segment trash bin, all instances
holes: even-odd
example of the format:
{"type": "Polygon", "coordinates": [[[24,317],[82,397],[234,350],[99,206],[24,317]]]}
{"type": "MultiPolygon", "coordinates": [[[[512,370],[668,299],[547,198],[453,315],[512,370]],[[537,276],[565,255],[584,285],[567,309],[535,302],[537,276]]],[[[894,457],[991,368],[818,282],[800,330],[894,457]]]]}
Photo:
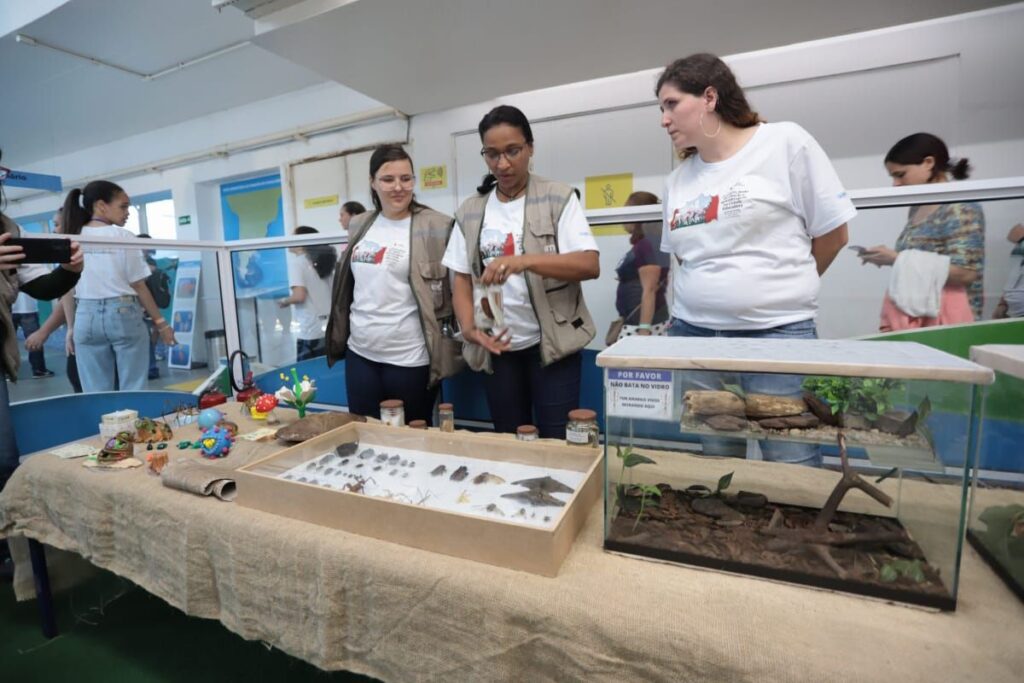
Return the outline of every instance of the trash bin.
{"type": "Polygon", "coordinates": [[[220,365],[222,360],[226,362],[227,353],[226,348],[226,335],[225,330],[221,329],[205,331],[207,367],[212,370],[216,368],[220,365]]]}

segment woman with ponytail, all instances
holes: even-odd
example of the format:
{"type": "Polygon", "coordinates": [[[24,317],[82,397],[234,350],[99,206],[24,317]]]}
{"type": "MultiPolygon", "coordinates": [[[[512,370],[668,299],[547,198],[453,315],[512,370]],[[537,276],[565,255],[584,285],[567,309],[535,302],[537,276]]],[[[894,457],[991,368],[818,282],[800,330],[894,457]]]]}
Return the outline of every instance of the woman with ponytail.
{"type": "Polygon", "coordinates": [[[403,400],[406,420],[430,420],[441,379],[456,373],[460,368],[457,343],[450,337],[452,306],[448,272],[441,262],[452,226],[452,218],[420,204],[414,197],[415,177],[411,157],[399,144],[378,146],[370,158],[369,175],[374,210],[354,217],[350,224],[350,241],[340,261],[334,282],[326,334],[328,365],[344,357],[348,407],[351,413],[380,418],[379,403],[387,399],[403,400]]]}
{"type": "MultiPolygon", "coordinates": [[[[294,320],[299,327],[296,343],[296,360],[301,361],[325,355],[325,327],[330,311],[332,282],[338,255],[332,245],[315,245],[290,248],[289,269],[290,295],[278,302],[280,307],[294,306],[294,320]]],[[[293,231],[295,235],[319,234],[312,226],[299,226],[293,231]]]]}
{"type": "MultiPolygon", "coordinates": [[[[912,206],[909,211],[907,223],[896,241],[895,250],[879,244],[860,253],[863,263],[894,267],[890,285],[883,301],[880,329],[886,331],[971,322],[982,317],[984,257],[984,215],[981,205],[975,202],[912,206]],[[921,287],[927,287],[934,283],[934,296],[921,296],[921,287]]],[[[966,179],[971,171],[967,158],[952,161],[946,144],[938,137],[928,133],[917,133],[899,140],[889,151],[883,162],[895,186],[920,185],[966,179]]]]}
{"type": "MultiPolygon", "coordinates": [[[[160,312],[146,284],[150,271],[141,249],[126,249],[117,246],[95,245],[86,248],[87,261],[73,298],[65,297],[64,304],[69,329],[73,331],[69,351],[75,354],[82,387],[85,392],[114,391],[117,376],[120,390],[140,390],[145,389],[149,365],[149,333],[143,318],[144,309],[152,319],[163,341],[171,347],[175,343],[173,331],[160,312]]],[[[134,241],[135,236],[123,227],[128,218],[130,199],[121,187],[107,180],[98,180],[70,192],[63,205],[61,218],[63,234],[109,237],[134,241]]]]}
{"type": "Polygon", "coordinates": [[[485,372],[484,383],[492,421],[497,432],[515,432],[519,425],[535,424],[542,438],[564,438],[568,412],[580,406],[581,350],[595,335],[595,327],[583,299],[580,282],[600,276],[599,250],[573,187],[532,174],[530,165],[534,150],[533,130],[522,110],[503,104],[489,111],[478,124],[483,156],[489,172],[477,192],[460,206],[444,262],[455,274],[453,301],[465,344],[464,356],[472,369],[485,372]]]}

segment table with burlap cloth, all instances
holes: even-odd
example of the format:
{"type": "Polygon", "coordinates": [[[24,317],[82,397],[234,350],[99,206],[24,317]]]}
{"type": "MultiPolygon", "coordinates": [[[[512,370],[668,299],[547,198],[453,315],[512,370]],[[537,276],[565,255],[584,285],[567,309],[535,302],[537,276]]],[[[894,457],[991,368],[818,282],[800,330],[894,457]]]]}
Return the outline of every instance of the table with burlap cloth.
{"type": "MultiPolygon", "coordinates": [[[[0,497],[0,534],[21,534],[82,555],[94,564],[129,579],[190,615],[216,619],[245,639],[259,639],[326,670],[344,669],[391,681],[598,681],[929,681],[1021,681],[1024,670],[1024,608],[970,549],[965,550],[959,608],[955,613],[939,613],[779,583],[628,558],[602,552],[602,505],[596,505],[556,578],[546,578],[371,539],[169,489],[143,469],[98,473],[45,452],[27,458],[0,497]]],[[[229,457],[212,465],[235,469],[281,447],[239,441],[229,457]]]]}

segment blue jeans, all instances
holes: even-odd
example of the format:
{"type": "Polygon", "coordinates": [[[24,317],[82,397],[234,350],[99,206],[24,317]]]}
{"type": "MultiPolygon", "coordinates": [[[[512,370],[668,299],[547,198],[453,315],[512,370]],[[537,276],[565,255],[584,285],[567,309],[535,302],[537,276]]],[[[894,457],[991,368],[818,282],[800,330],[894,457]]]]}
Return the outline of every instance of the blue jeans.
{"type": "Polygon", "coordinates": [[[6,381],[0,383],[0,491],[2,491],[7,481],[19,463],[19,453],[15,439],[13,424],[10,412],[8,387],[6,381]]]}
{"type": "Polygon", "coordinates": [[[369,360],[348,349],[345,356],[345,378],[349,409],[351,413],[380,419],[380,402],[389,399],[399,399],[403,401],[406,424],[417,419],[425,420],[429,425],[432,421],[433,409],[440,382],[429,388],[430,366],[403,367],[369,360]]]}
{"type": "MultiPolygon", "coordinates": [[[[815,320],[801,321],[763,330],[715,330],[694,325],[673,317],[667,335],[675,337],[716,337],[782,339],[817,339],[815,320]]],[[[745,392],[792,397],[802,396],[802,376],[789,374],[755,373],[740,373],[739,382],[745,392]]],[[[761,440],[759,444],[765,460],[819,466],[822,462],[820,447],[812,444],[790,443],[761,440]]],[[[701,443],[705,454],[738,457],[745,457],[746,440],[732,438],[704,437],[701,443]]],[[[708,389],[721,389],[721,374],[704,372],[697,374],[686,373],[687,383],[708,389]]]]}
{"type": "Polygon", "coordinates": [[[296,339],[296,361],[302,361],[326,355],[326,350],[325,337],[317,339],[296,339]]]}
{"type": "Polygon", "coordinates": [[[581,353],[577,352],[546,366],[542,365],[539,345],[518,351],[510,351],[491,356],[493,374],[484,376],[485,391],[495,431],[514,434],[519,425],[535,424],[541,438],[564,439],[569,410],[579,407],[581,374],[581,353]]]}
{"type": "Polygon", "coordinates": [[[122,391],[145,390],[149,363],[149,334],[143,319],[142,309],[134,295],[104,299],[78,299],[73,336],[81,385],[86,393],[115,390],[115,372],[122,391]]]}
{"type": "MultiPolygon", "coordinates": [[[[16,313],[12,314],[13,323],[15,330],[20,326],[26,339],[40,328],[38,313],[16,313]]],[[[28,352],[29,360],[33,375],[41,375],[47,372],[43,349],[28,352]]]]}

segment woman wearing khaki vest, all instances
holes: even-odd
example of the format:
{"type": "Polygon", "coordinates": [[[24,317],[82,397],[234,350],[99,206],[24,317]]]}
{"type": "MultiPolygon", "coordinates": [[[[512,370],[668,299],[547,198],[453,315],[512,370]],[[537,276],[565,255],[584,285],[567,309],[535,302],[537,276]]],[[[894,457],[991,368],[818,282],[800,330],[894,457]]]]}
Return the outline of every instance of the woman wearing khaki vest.
{"type": "Polygon", "coordinates": [[[443,261],[455,273],[453,303],[465,342],[464,353],[471,369],[485,371],[485,389],[496,432],[513,432],[521,424],[535,424],[543,438],[563,438],[568,411],[579,405],[581,349],[594,337],[594,326],[582,297],[580,282],[600,275],[598,247],[572,187],[530,174],[534,135],[526,116],[514,106],[498,106],[484,117],[478,127],[489,172],[476,195],[466,200],[456,214],[456,224],[443,261]]]}
{"type": "Polygon", "coordinates": [[[370,159],[371,194],[376,210],[354,217],[350,225],[352,238],[340,261],[332,292],[331,312],[326,332],[328,365],[344,357],[349,410],[356,414],[380,418],[379,403],[387,398],[403,400],[406,420],[430,420],[440,380],[457,372],[461,365],[457,343],[444,334],[452,316],[451,295],[447,270],[441,263],[453,219],[416,202],[413,193],[415,181],[411,157],[398,145],[384,145],[376,149],[370,159]]]}

